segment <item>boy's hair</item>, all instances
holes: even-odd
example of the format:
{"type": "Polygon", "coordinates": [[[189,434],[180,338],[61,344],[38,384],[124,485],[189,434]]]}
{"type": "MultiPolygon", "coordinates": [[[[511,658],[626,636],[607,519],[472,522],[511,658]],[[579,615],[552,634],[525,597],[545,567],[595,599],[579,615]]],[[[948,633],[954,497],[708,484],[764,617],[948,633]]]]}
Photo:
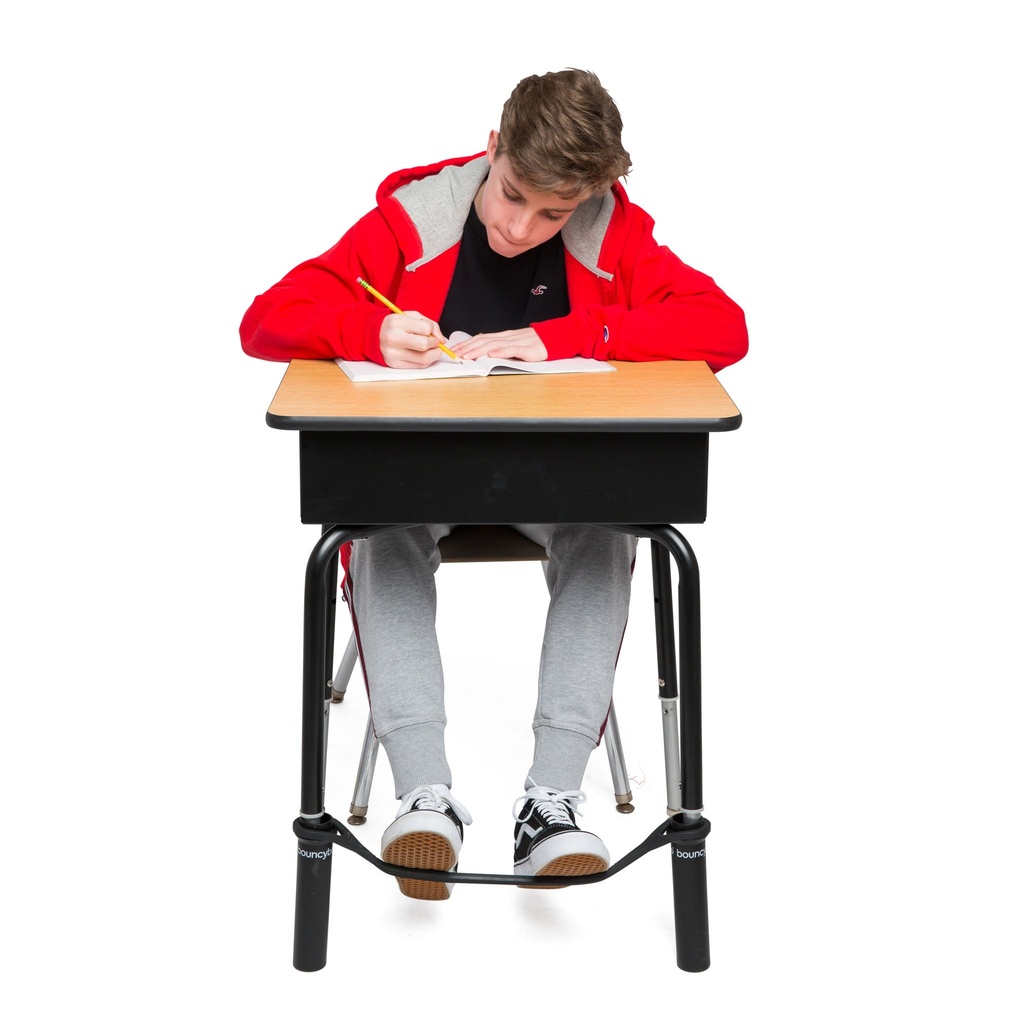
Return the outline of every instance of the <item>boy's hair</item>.
{"type": "Polygon", "coordinates": [[[617,107],[594,73],[575,69],[525,77],[515,88],[503,107],[498,136],[497,155],[507,155],[513,171],[523,184],[534,191],[554,193],[565,199],[584,199],[606,191],[630,170],[630,157],[621,142],[622,121],[617,107]]]}

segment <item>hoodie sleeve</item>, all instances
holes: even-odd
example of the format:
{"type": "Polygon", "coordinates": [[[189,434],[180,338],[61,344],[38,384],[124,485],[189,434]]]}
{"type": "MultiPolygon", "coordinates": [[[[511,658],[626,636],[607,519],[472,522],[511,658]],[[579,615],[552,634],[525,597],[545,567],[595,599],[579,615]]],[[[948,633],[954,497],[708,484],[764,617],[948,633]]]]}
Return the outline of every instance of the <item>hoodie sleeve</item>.
{"type": "Polygon", "coordinates": [[[240,327],[241,348],[251,356],[271,360],[342,358],[383,362],[379,338],[381,325],[389,311],[373,300],[355,281],[360,277],[375,283],[384,291],[400,274],[400,254],[393,236],[377,210],[366,215],[329,251],[292,269],[283,279],[255,299],[243,317],[240,327]]]}
{"type": "MultiPolygon", "coordinates": [[[[594,301],[577,304],[567,317],[532,325],[545,343],[550,360],[578,355],[605,360],[645,361],[656,360],[704,360],[715,372],[741,359],[747,352],[748,343],[744,312],[708,276],[684,264],[672,251],[654,241],[652,219],[635,205],[629,211],[631,223],[611,282],[601,283],[603,294],[594,301]]],[[[589,273],[577,265],[574,272],[589,273]]]]}

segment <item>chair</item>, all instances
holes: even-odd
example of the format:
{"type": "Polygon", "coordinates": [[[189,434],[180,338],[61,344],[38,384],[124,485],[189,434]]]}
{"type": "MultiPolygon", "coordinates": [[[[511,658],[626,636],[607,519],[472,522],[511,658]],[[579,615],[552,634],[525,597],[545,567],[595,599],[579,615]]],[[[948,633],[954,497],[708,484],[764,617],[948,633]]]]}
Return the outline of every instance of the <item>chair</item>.
{"type": "MultiPolygon", "coordinates": [[[[545,549],[509,526],[464,526],[456,526],[438,545],[442,563],[544,561],[547,557],[545,549]]],[[[350,808],[349,825],[365,824],[379,745],[373,730],[372,721],[368,715],[350,808]]],[[[612,702],[603,736],[611,771],[616,808],[620,813],[631,813],[634,809],[615,711],[612,702]]],[[[331,702],[343,702],[358,656],[355,634],[351,634],[331,682],[331,702]]]]}

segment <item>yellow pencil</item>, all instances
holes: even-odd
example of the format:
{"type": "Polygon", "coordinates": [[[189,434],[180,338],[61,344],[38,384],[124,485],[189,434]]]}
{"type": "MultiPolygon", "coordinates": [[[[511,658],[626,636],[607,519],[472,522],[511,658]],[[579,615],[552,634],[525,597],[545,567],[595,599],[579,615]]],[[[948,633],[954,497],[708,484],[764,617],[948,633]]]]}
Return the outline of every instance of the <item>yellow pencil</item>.
{"type": "MultiPolygon", "coordinates": [[[[367,282],[360,277],[357,277],[356,282],[387,307],[393,312],[400,315],[405,315],[403,310],[399,309],[396,305],[380,293],[367,282]]],[[[439,339],[437,339],[440,350],[454,360],[460,361],[457,355],[439,339]]]]}

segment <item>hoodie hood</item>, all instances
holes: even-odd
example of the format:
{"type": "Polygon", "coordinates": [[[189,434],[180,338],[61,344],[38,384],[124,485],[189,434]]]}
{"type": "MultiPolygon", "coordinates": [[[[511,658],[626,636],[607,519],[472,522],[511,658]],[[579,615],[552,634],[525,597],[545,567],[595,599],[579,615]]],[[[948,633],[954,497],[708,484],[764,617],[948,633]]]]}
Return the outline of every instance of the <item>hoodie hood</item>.
{"type": "MultiPolygon", "coordinates": [[[[395,172],[383,181],[377,191],[378,207],[394,234],[403,254],[406,270],[411,272],[459,244],[472,201],[490,169],[485,153],[395,172]]],[[[561,234],[567,253],[596,275],[610,281],[613,275],[601,266],[615,267],[622,243],[608,245],[615,235],[608,233],[616,210],[627,202],[623,188],[617,184],[606,194],[594,196],[580,204],[562,227],[561,234]]]]}

